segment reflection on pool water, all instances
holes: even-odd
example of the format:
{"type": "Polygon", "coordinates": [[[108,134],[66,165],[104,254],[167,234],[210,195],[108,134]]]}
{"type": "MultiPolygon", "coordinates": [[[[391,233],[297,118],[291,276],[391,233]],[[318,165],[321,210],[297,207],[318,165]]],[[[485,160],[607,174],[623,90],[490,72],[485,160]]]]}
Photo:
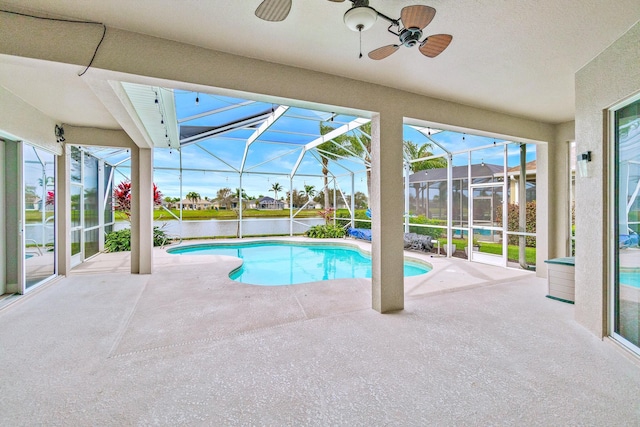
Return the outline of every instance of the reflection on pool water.
{"type": "Polygon", "coordinates": [[[630,286],[636,288],[640,288],[640,270],[635,269],[631,270],[621,270],[619,280],[620,284],[630,286]]]}
{"type": "MultiPolygon", "coordinates": [[[[296,284],[335,279],[358,278],[371,278],[371,259],[369,255],[349,246],[336,244],[295,243],[267,241],[235,244],[213,244],[188,246],[167,250],[173,254],[227,255],[243,259],[243,265],[230,274],[230,278],[239,282],[258,285],[272,286],[296,284]]],[[[426,264],[405,260],[404,267],[404,277],[425,274],[432,269],[426,264]]]]}

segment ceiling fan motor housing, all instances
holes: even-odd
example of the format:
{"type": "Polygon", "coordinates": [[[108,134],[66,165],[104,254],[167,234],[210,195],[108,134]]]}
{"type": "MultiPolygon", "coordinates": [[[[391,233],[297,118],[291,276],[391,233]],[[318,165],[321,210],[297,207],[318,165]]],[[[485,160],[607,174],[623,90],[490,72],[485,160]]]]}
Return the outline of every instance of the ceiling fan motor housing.
{"type": "Polygon", "coordinates": [[[420,43],[420,39],[422,36],[422,30],[418,28],[407,28],[402,30],[399,36],[401,44],[407,47],[412,47],[420,43]]]}

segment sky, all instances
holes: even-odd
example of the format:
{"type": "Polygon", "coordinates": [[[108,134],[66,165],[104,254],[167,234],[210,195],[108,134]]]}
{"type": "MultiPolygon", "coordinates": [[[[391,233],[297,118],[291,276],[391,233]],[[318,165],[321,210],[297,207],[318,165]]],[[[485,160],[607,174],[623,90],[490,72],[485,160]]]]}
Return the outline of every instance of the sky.
{"type": "MultiPolygon", "coordinates": [[[[278,198],[286,196],[286,192],[292,188],[302,191],[306,185],[313,185],[318,193],[323,188],[322,166],[317,156],[306,152],[291,183],[288,175],[298,161],[304,145],[320,137],[319,123],[337,128],[355,119],[357,117],[291,107],[265,132],[248,147],[241,184],[250,197],[275,196],[271,189],[274,183],[279,183],[284,190],[278,193],[278,198]]],[[[175,197],[184,196],[190,192],[197,192],[201,197],[215,198],[218,190],[228,186],[232,191],[241,186],[239,174],[247,140],[254,132],[254,128],[232,130],[182,146],[181,150],[154,148],[154,181],[164,196],[175,197]],[[183,171],[181,181],[179,170],[181,163],[183,171]]],[[[175,90],[177,123],[186,135],[195,132],[212,131],[231,122],[256,117],[257,123],[273,113],[279,106],[261,102],[255,102],[234,98],[175,90]]],[[[336,180],[337,189],[348,195],[353,191],[367,193],[365,167],[362,161],[342,159],[330,162],[330,170],[339,176],[336,180]],[[351,171],[354,175],[352,189],[351,171]]],[[[492,138],[449,131],[434,131],[430,138],[451,152],[503,142],[492,138]]],[[[504,148],[499,146],[472,153],[472,163],[503,164],[504,148]]],[[[403,139],[420,145],[431,142],[428,137],[410,126],[405,125],[403,139]]],[[[519,144],[510,144],[508,150],[508,167],[519,164],[519,144]]],[[[114,182],[119,182],[129,176],[129,164],[124,162],[114,182]]],[[[453,162],[455,166],[468,164],[468,154],[454,155],[453,162]]],[[[535,145],[527,145],[527,161],[535,160],[535,145]]],[[[445,154],[442,149],[434,145],[431,151],[435,154],[445,154]]]]}

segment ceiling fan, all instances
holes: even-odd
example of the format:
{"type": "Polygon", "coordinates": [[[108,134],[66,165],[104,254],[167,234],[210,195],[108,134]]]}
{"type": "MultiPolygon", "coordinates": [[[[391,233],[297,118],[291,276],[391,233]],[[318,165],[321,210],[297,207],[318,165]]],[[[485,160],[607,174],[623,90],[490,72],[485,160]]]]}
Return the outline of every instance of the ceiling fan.
{"type": "MultiPolygon", "coordinates": [[[[258,18],[268,21],[283,21],[288,15],[292,5],[292,0],[263,0],[256,10],[255,13],[258,18]]],[[[343,2],[346,0],[328,0],[334,2],[343,2]]]]}
{"type": "MultiPolygon", "coordinates": [[[[388,29],[389,32],[399,37],[399,44],[393,44],[381,47],[372,51],[368,54],[369,58],[376,60],[384,59],[397,51],[401,46],[412,47],[417,45],[420,52],[424,55],[432,58],[437,56],[445,50],[452,41],[452,36],[448,34],[439,34],[428,36],[422,40],[424,28],[432,21],[436,13],[434,8],[422,5],[407,6],[402,9],[400,18],[393,19],[369,6],[369,0],[351,0],[353,6],[344,14],[344,22],[351,30],[361,32],[373,26],[378,17],[390,22],[388,29]]],[[[292,5],[292,0],[263,0],[254,13],[261,19],[268,21],[283,21],[288,15],[292,5]]],[[[344,2],[344,0],[328,0],[334,2],[344,2]]]]}

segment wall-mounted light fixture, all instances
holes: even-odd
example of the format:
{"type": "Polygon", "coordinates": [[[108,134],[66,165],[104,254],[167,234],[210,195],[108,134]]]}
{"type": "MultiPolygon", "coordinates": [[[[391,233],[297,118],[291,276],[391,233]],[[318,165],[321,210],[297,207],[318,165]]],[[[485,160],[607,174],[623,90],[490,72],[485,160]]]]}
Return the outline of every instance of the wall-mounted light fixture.
{"type": "Polygon", "coordinates": [[[62,126],[56,125],[55,126],[54,133],[56,137],[56,142],[61,143],[62,143],[65,141],[64,134],[64,130],[62,126]]]}
{"type": "Polygon", "coordinates": [[[589,177],[589,169],[587,165],[592,159],[591,151],[587,151],[577,155],[577,162],[578,172],[580,177],[589,177]]]}

